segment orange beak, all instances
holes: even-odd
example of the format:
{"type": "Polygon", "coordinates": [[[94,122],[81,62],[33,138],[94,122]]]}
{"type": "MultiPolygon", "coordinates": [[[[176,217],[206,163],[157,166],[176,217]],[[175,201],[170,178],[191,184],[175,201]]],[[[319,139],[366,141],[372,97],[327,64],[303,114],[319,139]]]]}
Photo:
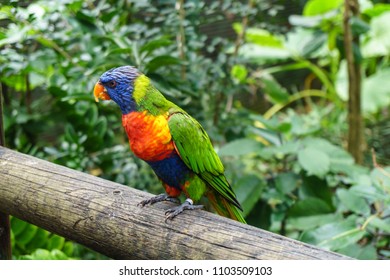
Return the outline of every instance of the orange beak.
{"type": "Polygon", "coordinates": [[[96,83],[94,88],[94,92],[95,101],[98,102],[99,102],[99,99],[106,100],[110,100],[110,99],[109,95],[108,95],[106,90],[103,85],[99,82],[96,83]]]}

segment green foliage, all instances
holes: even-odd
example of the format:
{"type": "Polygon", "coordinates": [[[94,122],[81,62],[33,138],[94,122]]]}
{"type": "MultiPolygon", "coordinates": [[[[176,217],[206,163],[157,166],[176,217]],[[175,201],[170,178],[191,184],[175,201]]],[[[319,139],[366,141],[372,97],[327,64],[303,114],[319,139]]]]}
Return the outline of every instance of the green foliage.
{"type": "MultiPolygon", "coordinates": [[[[10,1],[0,7],[0,79],[5,99],[5,119],[6,141],[10,148],[91,174],[154,193],[161,193],[163,189],[147,165],[132,155],[121,127],[119,110],[111,102],[103,102],[97,106],[93,100],[92,89],[100,74],[109,68],[121,65],[135,65],[148,75],[165,95],[199,120],[209,134],[226,168],[226,173],[244,209],[244,215],[250,224],[360,259],[390,258],[390,169],[373,163],[369,153],[365,166],[357,165],[345,149],[347,94],[348,81],[342,35],[342,1],[308,1],[301,7],[302,15],[292,15],[288,18],[290,29],[281,26],[283,7],[272,5],[273,1],[253,1],[252,5],[238,1],[224,1],[221,8],[218,2],[208,4],[204,1],[184,1],[185,19],[181,19],[173,1],[83,1],[79,0],[55,1],[41,0],[23,6],[21,1],[10,1]],[[232,31],[244,36],[242,42],[215,32],[211,27],[224,20],[232,31]],[[249,20],[246,29],[242,18],[249,20]],[[261,22],[266,17],[273,23],[261,22]],[[176,37],[178,30],[184,31],[176,37]]],[[[361,35],[361,49],[355,49],[355,56],[362,66],[363,109],[369,137],[374,138],[371,127],[387,121],[387,111],[390,104],[388,88],[389,51],[388,30],[389,4],[364,3],[361,19],[355,18],[351,21],[353,32],[361,35]]],[[[73,242],[13,217],[11,221],[14,259],[100,259],[104,257],[73,242]]],[[[298,6],[300,1],[278,1],[287,5],[291,2],[298,6]]],[[[384,147],[380,138],[377,147],[384,147]]]]}
{"type": "MultiPolygon", "coordinates": [[[[290,16],[290,23],[296,26],[283,37],[255,28],[248,29],[246,42],[240,50],[240,56],[249,67],[261,66],[261,70],[246,71],[246,80],[241,79],[239,83],[261,87],[271,107],[261,117],[257,115],[250,116],[254,120],[253,127],[246,130],[246,137],[239,140],[245,148],[241,148],[242,153],[235,151],[239,143],[231,142],[221,149],[221,154],[244,159],[244,170],[257,170],[260,178],[266,178],[268,187],[263,190],[258,206],[268,204],[272,211],[264,211],[255,218],[251,214],[247,219],[250,223],[261,226],[260,220],[269,220],[269,229],[291,237],[357,258],[373,259],[388,257],[389,239],[389,197],[390,172],[375,164],[373,169],[355,164],[353,159],[341,146],[345,133],[347,90],[348,83],[344,50],[342,43],[342,1],[328,1],[326,5],[321,1],[308,1],[303,10],[303,16],[290,16]],[[286,77],[283,73],[305,69],[307,77],[303,85],[294,85],[281,79],[286,77]],[[282,43],[277,45],[268,44],[269,38],[257,41],[252,39],[251,33],[265,34],[282,43]],[[320,86],[313,87],[313,79],[320,81],[320,86]],[[294,110],[286,109],[294,103],[294,110]],[[268,136],[277,133],[278,138],[268,136]],[[304,108],[307,113],[300,113],[304,108]]],[[[361,64],[365,74],[362,84],[362,105],[366,121],[372,124],[383,119],[383,113],[389,106],[387,78],[389,52],[384,38],[387,31],[384,21],[388,14],[382,4],[367,6],[362,12],[371,16],[367,20],[352,19],[352,31],[362,35],[362,50],[356,49],[354,55],[361,64]]]]}
{"type": "Polygon", "coordinates": [[[79,259],[101,259],[105,257],[81,246],[73,242],[65,240],[65,238],[49,232],[36,226],[16,218],[12,216],[11,221],[12,234],[11,234],[13,255],[15,259],[30,260],[56,260],[79,259]]]}
{"type": "Polygon", "coordinates": [[[302,136],[302,130],[294,130],[295,122],[302,123],[294,112],[290,114],[294,114],[290,128],[279,132],[282,136],[281,143],[270,145],[261,145],[258,141],[247,139],[237,140],[226,145],[220,150],[220,154],[234,157],[244,165],[243,170],[250,170],[258,176],[248,175],[237,179],[238,195],[242,190],[241,182],[245,181],[247,189],[251,189],[252,176],[257,179],[267,178],[267,182],[258,182],[259,195],[251,193],[252,199],[261,198],[251,205],[250,209],[260,209],[265,202],[272,210],[248,214],[247,219],[249,223],[260,226],[263,220],[270,220],[269,229],[291,237],[357,258],[376,259],[379,252],[385,252],[388,244],[390,200],[390,174],[388,169],[374,168],[371,172],[368,168],[354,164],[353,158],[343,149],[322,138],[302,136]],[[236,152],[238,144],[246,147],[240,153],[236,152]]]}
{"type": "Polygon", "coordinates": [[[306,4],[303,11],[303,15],[306,16],[312,16],[321,15],[340,7],[343,3],[343,0],[332,0],[324,2],[325,1],[317,0],[309,0],[306,4]]]}

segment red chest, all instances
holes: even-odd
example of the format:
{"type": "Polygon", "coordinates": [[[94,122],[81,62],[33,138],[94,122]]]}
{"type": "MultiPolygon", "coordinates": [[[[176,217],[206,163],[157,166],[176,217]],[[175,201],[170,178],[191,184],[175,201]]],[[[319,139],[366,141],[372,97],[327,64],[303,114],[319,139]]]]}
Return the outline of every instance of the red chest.
{"type": "Polygon", "coordinates": [[[146,112],[133,112],[122,116],[122,123],[128,136],[131,150],[133,151],[136,156],[146,161],[156,161],[161,160],[169,156],[174,149],[174,147],[168,125],[168,114],[156,116],[151,115],[146,112]]]}

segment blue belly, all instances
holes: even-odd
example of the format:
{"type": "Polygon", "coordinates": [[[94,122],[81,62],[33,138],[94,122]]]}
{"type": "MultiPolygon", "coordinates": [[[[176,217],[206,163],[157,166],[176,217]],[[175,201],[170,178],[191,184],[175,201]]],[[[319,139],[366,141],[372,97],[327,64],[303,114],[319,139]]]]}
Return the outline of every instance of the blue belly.
{"type": "Polygon", "coordinates": [[[185,164],[181,159],[178,154],[174,151],[171,156],[162,160],[158,161],[150,162],[152,161],[146,161],[152,168],[157,176],[166,184],[177,189],[182,190],[182,187],[189,178],[191,174],[191,171],[185,164]]]}

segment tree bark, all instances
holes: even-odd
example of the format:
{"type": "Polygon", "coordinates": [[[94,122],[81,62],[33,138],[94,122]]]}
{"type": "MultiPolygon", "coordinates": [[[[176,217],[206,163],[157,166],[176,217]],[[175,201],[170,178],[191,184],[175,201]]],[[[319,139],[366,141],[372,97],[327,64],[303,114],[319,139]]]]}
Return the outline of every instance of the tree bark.
{"type": "Polygon", "coordinates": [[[173,206],[170,202],[159,203],[141,208],[137,206],[139,202],[150,197],[150,194],[61,166],[4,148],[0,148],[0,211],[6,211],[19,218],[89,247],[112,258],[121,259],[347,259],[347,257],[247,225],[201,210],[186,211],[171,221],[165,221],[164,211],[173,206]]]}
{"type": "Polygon", "coordinates": [[[352,34],[350,22],[353,16],[358,17],[359,15],[359,5],[358,0],[345,0],[345,7],[343,20],[344,30],[344,45],[347,64],[349,85],[348,114],[348,122],[349,126],[348,135],[348,150],[352,155],[357,163],[360,164],[363,162],[363,151],[364,147],[363,128],[363,120],[361,110],[361,71],[360,64],[354,55],[354,45],[356,50],[359,50],[359,36],[352,34]]]}

